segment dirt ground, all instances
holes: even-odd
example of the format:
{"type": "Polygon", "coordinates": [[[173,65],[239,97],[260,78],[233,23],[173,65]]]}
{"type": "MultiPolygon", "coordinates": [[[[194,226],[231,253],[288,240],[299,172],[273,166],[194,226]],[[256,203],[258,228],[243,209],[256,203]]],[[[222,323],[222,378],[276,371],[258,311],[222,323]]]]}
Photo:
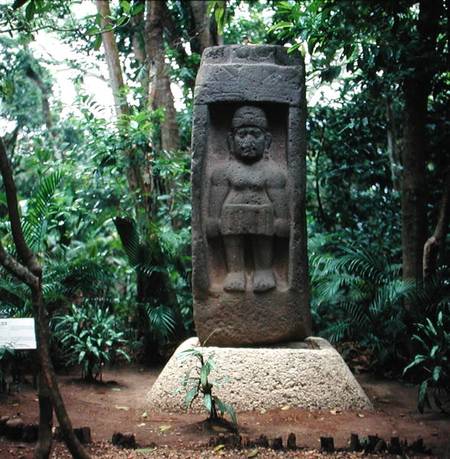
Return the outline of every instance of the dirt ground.
{"type": "MultiPolygon", "coordinates": [[[[229,457],[279,457],[280,453],[256,451],[238,453],[218,451],[206,446],[211,435],[202,425],[205,416],[190,414],[151,413],[145,407],[146,394],[158,376],[160,370],[131,367],[104,371],[103,384],[87,384],[79,380],[77,372],[60,376],[61,389],[74,427],[90,426],[94,443],[91,449],[95,457],[125,458],[144,457],[218,457],[224,454],[229,457]],[[140,448],[144,448],[140,453],[111,449],[105,441],[110,441],[114,431],[134,433],[140,448]]],[[[372,375],[366,374],[357,377],[376,408],[374,412],[362,412],[310,411],[289,407],[263,412],[238,412],[239,429],[241,434],[254,438],[264,434],[271,438],[282,435],[284,442],[290,432],[295,433],[298,445],[305,449],[300,453],[291,453],[282,457],[321,457],[314,450],[319,448],[320,436],[333,436],[337,448],[345,448],[351,433],[356,433],[363,437],[376,434],[388,441],[393,435],[412,442],[421,437],[436,457],[450,457],[450,417],[435,411],[427,411],[424,415],[416,411],[416,388],[393,381],[375,379],[372,375]]],[[[27,423],[36,423],[38,419],[38,402],[36,392],[29,384],[23,384],[19,391],[8,396],[0,396],[0,415],[18,415],[27,423]]],[[[0,438],[0,458],[32,458],[32,445],[8,442],[0,438]]],[[[59,444],[51,457],[58,458],[67,457],[59,444]]],[[[350,457],[342,453],[335,457],[350,457]]]]}

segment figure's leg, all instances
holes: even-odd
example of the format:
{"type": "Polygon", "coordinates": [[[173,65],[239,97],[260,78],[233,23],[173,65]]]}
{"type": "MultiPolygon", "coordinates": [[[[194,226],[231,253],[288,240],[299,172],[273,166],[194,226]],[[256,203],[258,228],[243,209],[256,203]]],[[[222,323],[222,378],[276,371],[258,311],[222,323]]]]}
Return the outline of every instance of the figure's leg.
{"type": "Polygon", "coordinates": [[[228,235],[223,237],[223,239],[225,250],[227,267],[228,273],[224,282],[224,290],[229,291],[245,291],[246,282],[245,277],[244,245],[244,238],[240,235],[228,235]]]}
{"type": "Polygon", "coordinates": [[[255,268],[253,284],[253,290],[256,292],[263,292],[275,288],[276,284],[272,269],[273,255],[273,236],[255,235],[251,237],[252,242],[252,246],[255,268]]]}

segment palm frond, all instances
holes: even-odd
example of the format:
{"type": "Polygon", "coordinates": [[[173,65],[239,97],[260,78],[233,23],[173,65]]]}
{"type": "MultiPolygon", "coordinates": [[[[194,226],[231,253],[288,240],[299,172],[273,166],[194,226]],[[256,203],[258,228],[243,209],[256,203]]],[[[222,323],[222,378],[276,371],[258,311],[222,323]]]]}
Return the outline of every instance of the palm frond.
{"type": "Polygon", "coordinates": [[[164,305],[160,305],[155,307],[150,304],[146,304],[145,309],[153,332],[157,335],[163,338],[166,338],[173,334],[175,330],[176,320],[172,309],[164,305]]]}
{"type": "Polygon", "coordinates": [[[24,219],[23,228],[24,236],[28,244],[32,250],[38,252],[42,250],[42,243],[47,231],[49,218],[54,210],[52,205],[54,196],[63,177],[62,170],[58,170],[45,177],[41,182],[38,189],[28,203],[27,213],[24,219]]]}

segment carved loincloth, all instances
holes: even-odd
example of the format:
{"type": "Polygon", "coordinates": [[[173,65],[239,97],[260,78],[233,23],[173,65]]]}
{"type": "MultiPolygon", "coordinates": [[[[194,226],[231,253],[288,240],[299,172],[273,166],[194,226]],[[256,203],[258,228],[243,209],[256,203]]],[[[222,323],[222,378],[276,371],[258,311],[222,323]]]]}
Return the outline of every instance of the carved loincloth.
{"type": "Polygon", "coordinates": [[[221,234],[226,235],[251,234],[256,234],[272,236],[274,233],[274,213],[272,205],[229,204],[223,206],[221,217],[221,234]]]}

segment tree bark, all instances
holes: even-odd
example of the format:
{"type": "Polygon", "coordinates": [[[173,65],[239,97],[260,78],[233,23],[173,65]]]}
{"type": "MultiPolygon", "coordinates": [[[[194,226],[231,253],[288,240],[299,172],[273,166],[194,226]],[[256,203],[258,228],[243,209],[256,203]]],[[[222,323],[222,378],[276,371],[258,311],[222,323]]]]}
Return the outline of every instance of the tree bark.
{"type": "Polygon", "coordinates": [[[149,103],[153,109],[164,109],[164,118],[160,125],[161,135],[161,147],[165,150],[176,150],[180,147],[179,131],[176,119],[176,114],[173,97],[170,86],[170,81],[167,71],[165,61],[165,52],[163,36],[163,23],[164,11],[167,7],[165,2],[146,0],[146,53],[148,62],[149,78],[150,85],[149,90],[149,103]]]}
{"type": "Polygon", "coordinates": [[[46,384],[41,371],[40,371],[38,383],[39,411],[39,428],[38,441],[35,448],[34,455],[34,459],[45,459],[49,458],[51,450],[52,442],[53,408],[48,387],[46,384]]]}
{"type": "Polygon", "coordinates": [[[421,282],[423,273],[423,249],[427,233],[425,199],[425,170],[427,143],[426,134],[427,104],[433,73],[430,69],[436,41],[437,28],[440,11],[439,5],[435,4],[426,0],[421,0],[417,26],[418,36],[418,44],[415,56],[411,56],[415,67],[413,72],[405,79],[404,86],[405,110],[404,147],[402,160],[403,170],[401,189],[402,227],[402,251],[403,279],[421,282]]]}
{"type": "Polygon", "coordinates": [[[211,22],[210,18],[208,14],[208,2],[203,1],[199,0],[192,0],[187,4],[189,4],[192,14],[194,21],[194,35],[193,39],[198,40],[198,51],[201,55],[205,48],[219,44],[214,41],[214,37],[211,28],[211,22]]]}
{"type": "Polygon", "coordinates": [[[70,452],[75,459],[90,459],[90,456],[78,440],[74,433],[71,421],[67,413],[64,402],[61,395],[49,353],[49,345],[50,337],[47,313],[42,295],[42,288],[39,281],[39,286],[32,289],[32,297],[33,309],[37,315],[36,334],[40,364],[43,379],[48,388],[54,410],[60,426],[64,440],[70,452]]]}
{"type": "Polygon", "coordinates": [[[102,41],[104,47],[108,70],[115,103],[116,112],[118,116],[129,114],[129,108],[125,98],[122,93],[123,92],[124,84],[117,45],[115,39],[112,28],[112,23],[110,18],[111,14],[109,0],[96,0],[97,10],[101,17],[102,41]]]}
{"type": "MultiPolygon", "coordinates": [[[[148,93],[148,84],[149,86],[148,75],[147,62],[145,50],[144,23],[145,19],[144,15],[144,11],[131,18],[132,29],[131,36],[131,42],[134,56],[139,64],[141,77],[140,79],[142,90],[143,99],[142,106],[146,104],[148,93]]],[[[145,0],[140,0],[136,3],[145,4],[145,0]]]]}
{"type": "Polygon", "coordinates": [[[392,107],[392,102],[389,96],[386,100],[386,116],[387,128],[386,132],[387,136],[387,150],[389,158],[390,165],[391,179],[394,190],[399,191],[400,189],[398,177],[398,172],[400,167],[398,158],[397,143],[397,131],[394,118],[392,107]]]}
{"type": "Polygon", "coordinates": [[[438,264],[439,253],[443,253],[450,217],[450,169],[447,169],[444,181],[444,191],[442,197],[436,226],[433,234],[425,243],[423,251],[423,275],[424,281],[429,280],[436,272],[438,264]]]}
{"type": "Polygon", "coordinates": [[[403,171],[401,191],[402,223],[402,246],[403,268],[403,279],[420,282],[422,278],[422,253],[426,235],[425,185],[425,152],[426,146],[425,135],[425,125],[428,93],[421,81],[410,78],[405,84],[405,130],[404,134],[405,142],[403,153],[403,171]]]}
{"type": "Polygon", "coordinates": [[[49,91],[48,89],[37,72],[35,72],[31,65],[27,65],[26,72],[27,77],[31,79],[36,85],[39,89],[41,93],[42,103],[42,109],[47,130],[51,135],[54,139],[56,137],[56,133],[53,129],[52,112],[51,114],[49,99],[49,91]]]}

